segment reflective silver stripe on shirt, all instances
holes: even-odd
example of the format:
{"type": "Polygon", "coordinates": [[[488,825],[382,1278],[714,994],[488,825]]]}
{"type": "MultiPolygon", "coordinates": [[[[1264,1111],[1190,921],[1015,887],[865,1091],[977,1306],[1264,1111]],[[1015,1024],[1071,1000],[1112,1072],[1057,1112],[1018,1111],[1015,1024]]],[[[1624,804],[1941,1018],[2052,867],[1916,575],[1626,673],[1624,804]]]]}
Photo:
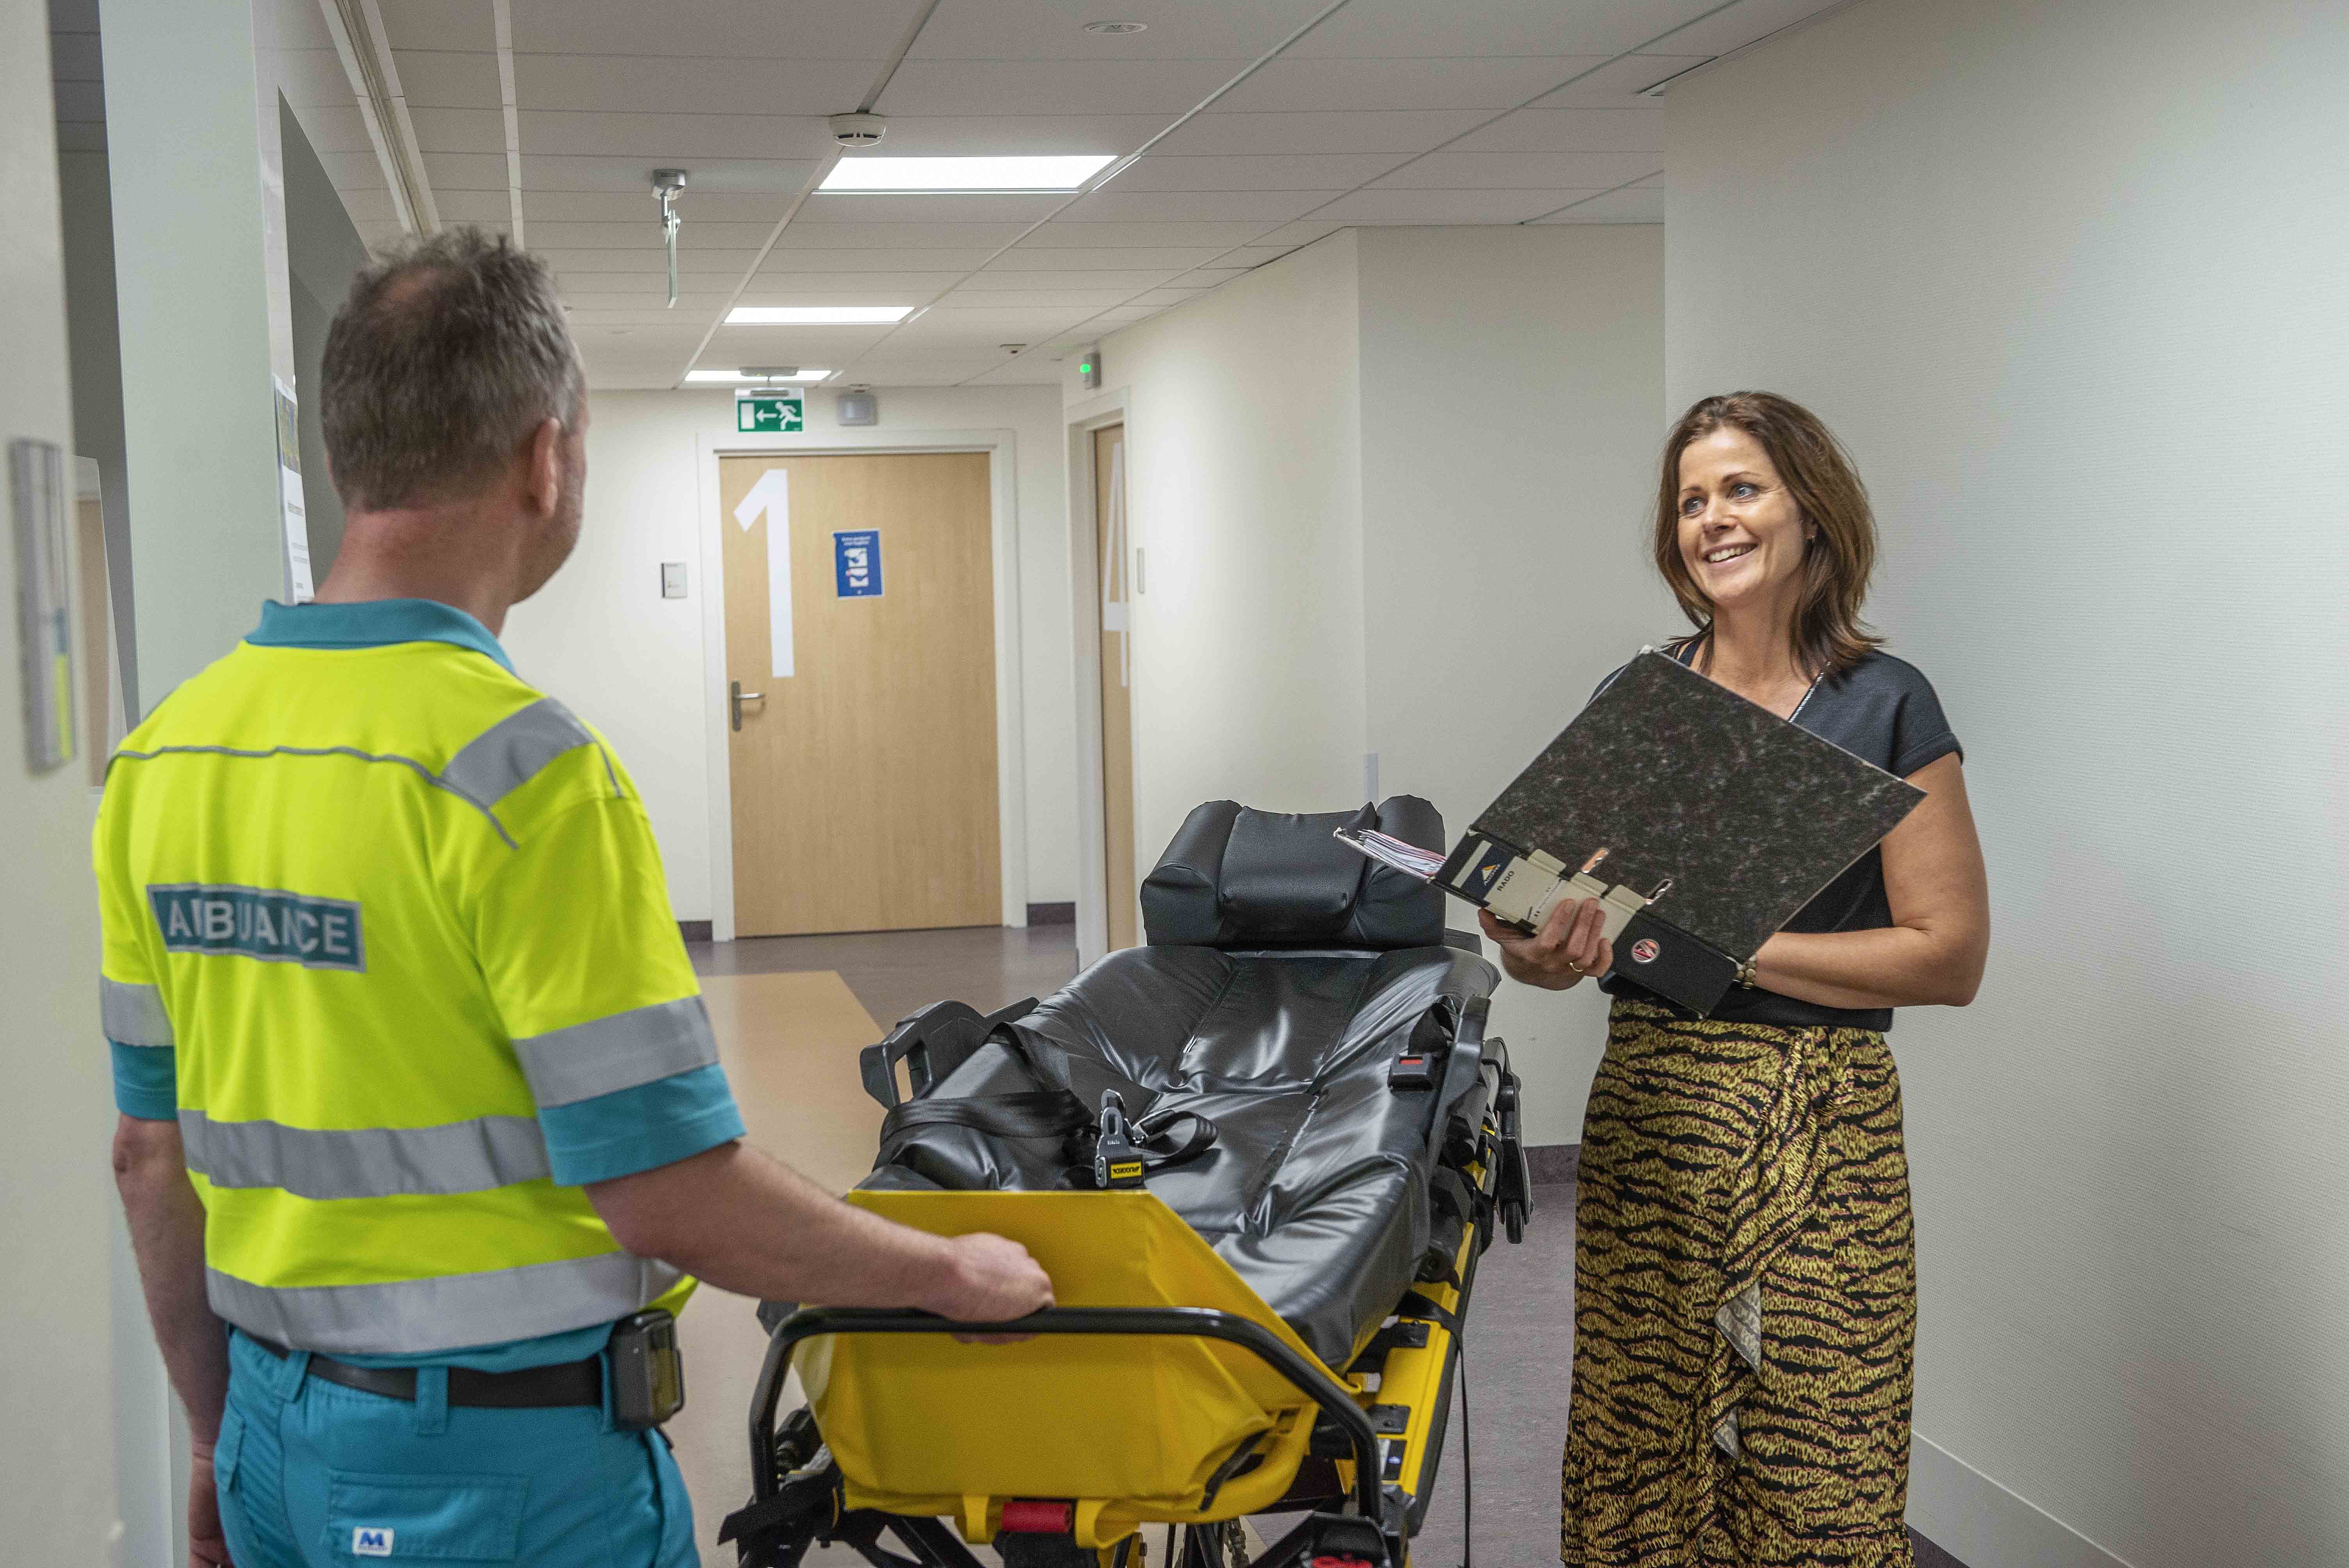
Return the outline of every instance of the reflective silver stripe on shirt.
{"type": "Polygon", "coordinates": [[[418,1354],[529,1338],[611,1321],[639,1310],[669,1290],[682,1275],[665,1263],[618,1252],[496,1271],[380,1284],[271,1288],[208,1268],[206,1295],[214,1312],[246,1333],[300,1348],[332,1354],[418,1354]]]}
{"type": "Polygon", "coordinates": [[[701,997],[698,995],[606,1016],[512,1042],[536,1100],[541,1107],[559,1106],[627,1088],[718,1062],[718,1048],[701,997]]]}
{"type": "Polygon", "coordinates": [[[176,1041],[157,986],[118,982],[100,977],[101,1029],[109,1040],[129,1047],[172,1047],[176,1041]]]}
{"type": "Polygon", "coordinates": [[[533,1116],[491,1116],[435,1126],[402,1129],[309,1130],[263,1119],[228,1121],[210,1119],[201,1109],[182,1109],[178,1113],[187,1166],[221,1188],[277,1188],[306,1199],[329,1200],[409,1195],[444,1195],[486,1191],[551,1175],[543,1131],[533,1116]]]}
{"type": "MultiPolygon", "coordinates": [[[[594,736],[560,701],[544,698],[515,712],[465,745],[440,772],[441,780],[468,796],[492,806],[534,777],[558,757],[582,746],[597,744],[594,736]]],[[[619,791],[606,758],[607,778],[612,778],[616,795],[619,791]]]]}

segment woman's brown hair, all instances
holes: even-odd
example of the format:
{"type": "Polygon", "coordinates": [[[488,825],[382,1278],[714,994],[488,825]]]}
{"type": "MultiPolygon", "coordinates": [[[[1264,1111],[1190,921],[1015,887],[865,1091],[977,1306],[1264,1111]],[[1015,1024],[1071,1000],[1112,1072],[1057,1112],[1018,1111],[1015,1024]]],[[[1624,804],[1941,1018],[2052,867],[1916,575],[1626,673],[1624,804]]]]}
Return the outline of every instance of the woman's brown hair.
{"type": "Polygon", "coordinates": [[[1763,448],[1814,533],[1805,547],[1801,568],[1805,579],[1793,631],[1795,656],[1814,676],[1837,672],[1857,662],[1883,641],[1860,618],[1876,554],[1876,532],[1869,498],[1847,449],[1815,415],[1789,399],[1766,392],[1745,391],[1705,397],[1690,407],[1674,427],[1664,447],[1653,539],[1654,562],[1703,643],[1712,634],[1712,609],[1682,557],[1678,540],[1681,456],[1689,445],[1726,426],[1744,431],[1763,448]]]}

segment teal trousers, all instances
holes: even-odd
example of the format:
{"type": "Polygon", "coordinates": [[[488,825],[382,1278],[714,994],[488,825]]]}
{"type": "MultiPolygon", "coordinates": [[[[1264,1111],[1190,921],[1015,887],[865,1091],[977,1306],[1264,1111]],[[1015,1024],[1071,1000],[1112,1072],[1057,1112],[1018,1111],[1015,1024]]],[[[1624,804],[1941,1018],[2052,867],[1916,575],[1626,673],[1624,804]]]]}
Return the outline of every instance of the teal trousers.
{"type": "Polygon", "coordinates": [[[616,1429],[603,1411],[585,1407],[506,1410],[447,1405],[445,1368],[419,1368],[417,1399],[410,1403],[309,1377],[306,1353],[274,1358],[239,1334],[232,1334],[229,1398],[215,1452],[215,1476],[227,1543],[237,1568],[325,1568],[380,1560],[545,1568],[698,1568],[689,1503],[667,1441],[659,1433],[616,1429]]]}

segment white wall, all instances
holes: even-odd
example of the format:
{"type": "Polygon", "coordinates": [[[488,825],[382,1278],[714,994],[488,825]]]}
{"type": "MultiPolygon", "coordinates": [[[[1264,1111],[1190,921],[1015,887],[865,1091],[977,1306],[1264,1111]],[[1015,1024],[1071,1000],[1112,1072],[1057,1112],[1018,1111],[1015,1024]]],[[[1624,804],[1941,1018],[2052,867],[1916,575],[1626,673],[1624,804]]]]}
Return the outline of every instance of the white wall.
{"type": "MultiPolygon", "coordinates": [[[[16,552],[0,548],[0,995],[7,999],[0,1062],[9,1089],[0,1099],[0,1191],[8,1194],[0,1240],[11,1288],[0,1292],[0,1342],[12,1346],[0,1436],[0,1521],[5,1521],[5,1560],[92,1568],[108,1561],[117,1522],[109,1390],[109,1183],[107,1150],[112,1126],[107,1052],[96,1028],[98,929],[87,846],[90,817],[88,775],[79,758],[36,778],[26,771],[16,621],[16,552]]],[[[47,10],[37,0],[0,0],[0,440],[35,438],[73,452],[47,10]]]]}
{"type": "MultiPolygon", "coordinates": [[[[574,707],[611,738],[646,796],[680,920],[713,918],[706,725],[719,694],[705,690],[701,595],[716,586],[702,581],[699,440],[721,445],[735,433],[731,392],[720,391],[615,391],[590,395],[587,500],[581,542],[573,559],[539,596],[514,610],[502,638],[523,676],[574,707]],[[660,598],[660,564],[688,562],[690,593],[683,601],[660,598]]],[[[813,387],[805,397],[808,438],[922,445],[926,432],[1013,429],[1016,480],[1029,902],[1063,902],[1075,898],[1075,846],[1066,823],[1075,815],[1068,549],[1059,397],[1051,387],[880,389],[881,426],[843,433],[835,422],[835,391],[813,387]]]]}
{"type": "Polygon", "coordinates": [[[1224,797],[1268,810],[1315,811],[1359,804],[1363,795],[1361,446],[1355,236],[1343,231],[1179,308],[1113,335],[1102,345],[1106,381],[1127,391],[1128,517],[1132,541],[1146,556],[1142,590],[1133,600],[1133,686],[1136,860],[1145,874],[1191,808],[1224,797]]]}
{"type": "Polygon", "coordinates": [[[1892,1037],[1905,1078],[1922,1289],[1913,1519],[1974,1568],[2115,1557],[2143,1568],[2349,1563],[2349,1034],[2343,889],[2349,864],[2349,604],[2343,594],[2349,340],[2340,157],[2349,139],[2349,11],[2332,0],[2142,1],[1874,0],[1674,88],[1668,101],[1668,377],[1673,403],[1731,387],[1768,386],[1814,406],[1851,444],[1876,494],[1887,551],[1873,615],[1935,680],[1962,740],[1991,871],[1996,934],[1985,987],[1971,1010],[1905,1013],[1892,1037]]]}
{"type": "MultiPolygon", "coordinates": [[[[1608,672],[1683,623],[1645,556],[1662,391],[1662,229],[1654,224],[1362,229],[1360,232],[1368,747],[1380,755],[1381,794],[1416,793],[1434,801],[1455,834],[1573,717],[1608,672]]],[[[1564,995],[1504,981],[1492,1016],[1525,1079],[1525,1135],[1535,1144],[1578,1143],[1584,1101],[1605,1042],[1606,997],[1588,985],[1564,995]]],[[[1473,910],[1454,902],[1452,923],[1473,929],[1473,910]]]]}
{"type": "MultiPolygon", "coordinates": [[[[1145,873],[1191,806],[1223,796],[1269,810],[1330,810],[1362,801],[1366,752],[1379,754],[1379,792],[1427,795],[1460,830],[1576,712],[1605,673],[1675,624],[1639,547],[1661,399],[1661,236],[1655,225],[1369,229],[1341,232],[1103,342],[1104,393],[1067,388],[1072,410],[1124,393],[1133,535],[1148,557],[1134,645],[1137,861],[1145,873]]],[[[1526,1134],[1534,1143],[1574,1143],[1604,1036],[1604,1003],[1504,984],[1494,1016],[1527,1072],[1526,1134]]]]}

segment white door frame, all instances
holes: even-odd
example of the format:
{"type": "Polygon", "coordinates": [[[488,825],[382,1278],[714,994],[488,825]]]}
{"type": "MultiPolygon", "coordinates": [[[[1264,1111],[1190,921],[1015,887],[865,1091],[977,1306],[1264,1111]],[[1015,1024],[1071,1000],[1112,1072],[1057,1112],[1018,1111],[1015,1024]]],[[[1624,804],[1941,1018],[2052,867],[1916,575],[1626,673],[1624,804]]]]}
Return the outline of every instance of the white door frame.
{"type": "MultiPolygon", "coordinates": [[[[1126,511],[1129,549],[1138,542],[1133,480],[1130,386],[1066,407],[1071,561],[1071,564],[1075,729],[1079,779],[1077,820],[1079,859],[1076,934],[1080,969],[1098,961],[1107,952],[1107,845],[1102,754],[1103,725],[1101,693],[1101,593],[1093,434],[1102,428],[1120,424],[1127,426],[1126,511]]],[[[1130,741],[1138,758],[1139,720],[1130,727],[1130,741]]],[[[1138,687],[1128,688],[1132,710],[1139,714],[1138,687]]],[[[1139,614],[1138,603],[1129,608],[1129,638],[1139,614]]]]}
{"type": "Polygon", "coordinates": [[[704,646],[704,698],[713,939],[724,943],[736,937],[725,626],[719,460],[723,457],[771,455],[810,456],[983,452],[988,454],[995,628],[995,666],[1001,923],[1025,927],[1029,883],[1027,846],[1015,434],[1011,429],[953,430],[827,431],[792,435],[700,432],[696,436],[704,646]]]}

